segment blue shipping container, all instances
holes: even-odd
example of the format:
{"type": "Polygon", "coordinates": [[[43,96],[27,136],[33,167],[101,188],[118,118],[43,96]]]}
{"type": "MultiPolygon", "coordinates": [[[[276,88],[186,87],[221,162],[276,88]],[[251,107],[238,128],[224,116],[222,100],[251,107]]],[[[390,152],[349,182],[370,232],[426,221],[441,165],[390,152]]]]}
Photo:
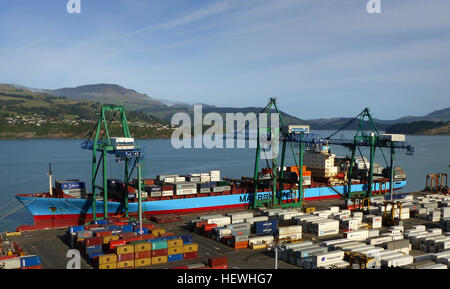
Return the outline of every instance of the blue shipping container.
{"type": "Polygon", "coordinates": [[[131,225],[123,225],[121,229],[123,233],[132,232],[133,232],[133,226],[131,225]]]}
{"type": "Polygon", "coordinates": [[[97,253],[89,254],[88,257],[89,262],[92,263],[92,262],[94,258],[105,254],[103,252],[99,252],[97,253]]]}
{"type": "Polygon", "coordinates": [[[108,224],[108,220],[99,220],[95,222],[95,224],[102,225],[107,225],[108,224]]]}
{"type": "Polygon", "coordinates": [[[95,245],[91,246],[87,246],[86,249],[86,253],[87,255],[91,255],[97,253],[101,253],[102,251],[102,245],[95,245]]]}
{"type": "Polygon", "coordinates": [[[168,262],[180,261],[183,260],[183,254],[177,254],[173,255],[168,255],[168,262]]]}
{"type": "Polygon", "coordinates": [[[85,227],[83,226],[72,226],[69,228],[69,232],[71,233],[75,233],[79,231],[84,231],[85,229],[85,227]]]}
{"type": "Polygon", "coordinates": [[[188,235],[182,235],[180,236],[183,241],[183,244],[188,244],[192,243],[192,235],[186,234],[188,235]]]}
{"type": "Polygon", "coordinates": [[[41,258],[39,256],[31,255],[30,256],[26,256],[20,257],[20,266],[23,267],[37,266],[42,264],[41,258]]]}
{"type": "Polygon", "coordinates": [[[270,228],[257,228],[256,230],[256,234],[259,235],[265,235],[272,234],[276,231],[274,229],[270,228]]]}
{"type": "Polygon", "coordinates": [[[85,183],[78,180],[68,180],[66,181],[55,181],[56,188],[64,190],[69,189],[81,189],[85,188],[85,183]]]}

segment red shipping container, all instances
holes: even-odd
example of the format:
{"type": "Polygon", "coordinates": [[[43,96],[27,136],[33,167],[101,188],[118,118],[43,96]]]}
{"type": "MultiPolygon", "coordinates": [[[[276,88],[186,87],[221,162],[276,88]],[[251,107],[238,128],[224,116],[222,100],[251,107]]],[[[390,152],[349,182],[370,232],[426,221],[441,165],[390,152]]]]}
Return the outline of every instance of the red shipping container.
{"type": "Polygon", "coordinates": [[[177,266],[175,267],[171,267],[168,269],[190,269],[186,266],[177,266]]]}
{"type": "Polygon", "coordinates": [[[198,251],[194,252],[184,253],[183,255],[183,259],[189,259],[198,258],[198,251]]]}
{"type": "Polygon", "coordinates": [[[176,236],[176,234],[172,232],[167,232],[165,233],[160,235],[159,237],[169,237],[176,236]]]}
{"type": "Polygon", "coordinates": [[[128,222],[114,222],[114,225],[119,226],[129,225],[128,224],[128,222]]]}
{"type": "Polygon", "coordinates": [[[89,238],[85,239],[85,243],[86,247],[88,247],[96,245],[102,245],[103,243],[102,238],[100,237],[92,237],[94,238],[89,238]]]}
{"type": "Polygon", "coordinates": [[[102,232],[96,232],[95,235],[97,237],[101,237],[108,236],[112,235],[112,232],[110,231],[104,231],[102,232]]]}
{"type": "Polygon", "coordinates": [[[198,222],[194,225],[196,225],[196,228],[200,228],[204,226],[206,223],[207,225],[207,221],[200,221],[202,222],[198,222]]]}
{"type": "Polygon", "coordinates": [[[109,248],[112,250],[116,248],[117,246],[126,245],[126,240],[113,240],[109,242],[109,248]]]}
{"type": "Polygon", "coordinates": [[[94,225],[86,225],[85,228],[86,232],[87,231],[93,228],[98,228],[101,226],[97,224],[92,224],[94,225]]]}
{"type": "Polygon", "coordinates": [[[151,255],[152,259],[154,257],[167,256],[168,254],[168,249],[161,249],[159,250],[153,250],[151,251],[151,255]]]}
{"type": "Polygon", "coordinates": [[[126,233],[123,233],[119,234],[119,237],[122,239],[127,239],[125,238],[136,236],[136,233],[134,232],[130,232],[126,233]]]}
{"type": "Polygon", "coordinates": [[[217,228],[217,224],[205,224],[203,228],[203,229],[205,232],[210,231],[214,228],[217,228]]]}
{"type": "Polygon", "coordinates": [[[154,235],[152,234],[145,234],[139,237],[141,237],[141,240],[149,240],[154,238],[154,235]]]}
{"type": "Polygon", "coordinates": [[[130,261],[135,259],[135,254],[133,253],[129,253],[127,254],[117,255],[117,261],[119,262],[126,261],[130,261]]]}
{"type": "Polygon", "coordinates": [[[139,259],[150,258],[152,257],[151,251],[144,251],[140,252],[136,252],[135,255],[135,259],[139,259]]]}
{"type": "Polygon", "coordinates": [[[123,238],[122,239],[128,242],[139,241],[143,240],[142,239],[142,236],[132,236],[123,238]]]}
{"type": "Polygon", "coordinates": [[[228,259],[225,255],[225,257],[212,257],[208,259],[208,265],[211,267],[215,267],[219,266],[228,265],[228,259]]]}

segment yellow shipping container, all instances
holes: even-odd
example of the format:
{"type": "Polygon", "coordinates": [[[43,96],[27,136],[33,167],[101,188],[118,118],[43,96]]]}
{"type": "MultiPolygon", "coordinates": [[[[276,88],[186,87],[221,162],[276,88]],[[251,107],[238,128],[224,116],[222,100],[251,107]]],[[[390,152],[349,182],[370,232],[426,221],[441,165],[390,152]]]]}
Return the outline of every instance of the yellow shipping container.
{"type": "Polygon", "coordinates": [[[166,230],[164,229],[153,229],[151,232],[153,235],[157,237],[161,235],[166,233],[166,230]]]}
{"type": "Polygon", "coordinates": [[[254,250],[257,250],[267,248],[267,245],[265,244],[260,244],[250,243],[250,248],[254,250]]]}
{"type": "Polygon", "coordinates": [[[168,256],[162,256],[158,257],[153,257],[151,263],[152,261],[152,265],[167,263],[168,261],[168,256]]]}
{"type": "Polygon", "coordinates": [[[190,244],[188,244],[183,246],[183,253],[187,253],[194,252],[198,251],[198,244],[194,243],[190,244]]]}
{"type": "Polygon", "coordinates": [[[110,241],[115,240],[119,240],[119,236],[117,235],[113,235],[109,236],[104,236],[103,239],[103,244],[109,244],[110,241]]]}
{"type": "Polygon", "coordinates": [[[135,262],[135,267],[141,267],[150,266],[152,263],[152,258],[145,258],[141,259],[136,259],[135,262]]]}
{"type": "Polygon", "coordinates": [[[168,248],[168,255],[170,255],[183,254],[184,252],[183,247],[181,246],[177,247],[174,247],[168,248]]]}
{"type": "Polygon", "coordinates": [[[134,249],[135,253],[140,252],[146,251],[150,251],[152,250],[152,246],[151,243],[147,242],[143,243],[139,243],[134,245],[134,249]]]}
{"type": "Polygon", "coordinates": [[[168,246],[168,248],[176,247],[180,247],[183,246],[183,241],[180,237],[179,239],[167,240],[168,246]]]}
{"type": "Polygon", "coordinates": [[[134,268],[135,266],[134,260],[129,260],[131,261],[126,261],[118,262],[117,264],[117,268],[134,268]]]}
{"type": "Polygon", "coordinates": [[[99,265],[99,269],[117,269],[117,263],[110,263],[106,264],[103,264],[99,265]]]}
{"type": "Polygon", "coordinates": [[[106,254],[104,255],[100,255],[98,258],[99,265],[107,264],[112,263],[117,263],[117,255],[115,254],[106,254]]]}
{"type": "Polygon", "coordinates": [[[116,247],[116,254],[120,255],[125,254],[134,253],[134,245],[124,245],[116,247]]]}

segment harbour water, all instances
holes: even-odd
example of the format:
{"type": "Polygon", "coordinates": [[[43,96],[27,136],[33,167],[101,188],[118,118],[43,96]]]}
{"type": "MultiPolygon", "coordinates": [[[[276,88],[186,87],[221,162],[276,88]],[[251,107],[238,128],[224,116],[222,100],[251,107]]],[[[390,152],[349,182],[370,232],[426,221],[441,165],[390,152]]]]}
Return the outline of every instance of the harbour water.
{"type": "MultiPolygon", "coordinates": [[[[91,171],[92,151],[81,150],[81,140],[0,140],[0,150],[3,154],[0,160],[0,219],[7,210],[12,210],[20,205],[14,197],[17,193],[48,192],[48,163],[52,162],[53,180],[68,179],[80,179],[86,182],[88,189],[91,178],[91,171]]],[[[170,139],[150,139],[137,141],[144,146],[145,155],[144,176],[150,178],[158,174],[180,174],[221,170],[223,176],[233,177],[252,176],[255,156],[255,149],[173,149],[170,139]]],[[[403,166],[407,173],[408,185],[402,190],[406,192],[421,190],[425,185],[425,174],[441,172],[449,173],[450,157],[450,136],[407,136],[407,142],[416,148],[415,154],[411,156],[399,150],[396,154],[396,165],[403,166]]],[[[26,209],[22,208],[0,221],[0,231],[13,230],[18,226],[24,224],[32,224],[32,218],[26,209]]],[[[109,157],[109,176],[113,178],[123,178],[123,164],[115,162],[114,157],[109,157]]],[[[349,155],[348,149],[336,146],[331,148],[332,152],[339,156],[349,155]]],[[[355,132],[351,131],[346,131],[334,137],[351,139],[355,132]]],[[[378,151],[376,160],[382,167],[387,165],[378,151]]],[[[330,135],[333,131],[316,131],[322,138],[330,135]]],[[[389,163],[389,152],[385,151],[385,158],[389,163]]],[[[292,165],[294,161],[288,161],[287,165],[292,165]]],[[[367,151],[362,150],[364,155],[368,156],[367,151]]],[[[290,153],[286,159],[293,159],[290,153]]],[[[264,160],[260,166],[266,166],[264,160]]]]}

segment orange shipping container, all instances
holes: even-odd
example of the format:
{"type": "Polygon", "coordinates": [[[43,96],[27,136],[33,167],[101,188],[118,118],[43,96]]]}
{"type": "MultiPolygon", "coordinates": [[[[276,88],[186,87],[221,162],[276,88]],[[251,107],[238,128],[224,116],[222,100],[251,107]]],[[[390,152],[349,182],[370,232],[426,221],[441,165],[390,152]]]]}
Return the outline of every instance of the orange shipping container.
{"type": "Polygon", "coordinates": [[[248,241],[243,241],[245,242],[237,242],[234,244],[234,248],[237,249],[244,249],[248,248],[248,241]]]}

